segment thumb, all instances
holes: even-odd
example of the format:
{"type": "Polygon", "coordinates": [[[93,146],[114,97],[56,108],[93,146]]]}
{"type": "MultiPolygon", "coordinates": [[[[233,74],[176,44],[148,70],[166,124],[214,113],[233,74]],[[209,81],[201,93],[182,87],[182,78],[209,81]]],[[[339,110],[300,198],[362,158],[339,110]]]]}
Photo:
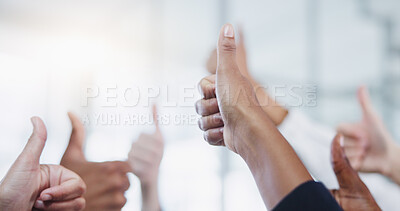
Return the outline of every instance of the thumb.
{"type": "Polygon", "coordinates": [[[153,121],[155,125],[155,134],[159,136],[161,136],[161,132],[158,119],[158,114],[157,105],[155,104],[153,104],[152,109],[153,121]]]}
{"type": "Polygon", "coordinates": [[[72,130],[70,140],[67,148],[62,159],[62,162],[66,160],[79,160],[84,161],[86,160],[83,151],[83,147],[85,136],[84,126],[77,116],[70,112],[68,112],[68,115],[72,125],[72,130]]]}
{"type": "Polygon", "coordinates": [[[220,32],[217,48],[217,77],[225,77],[223,78],[230,76],[234,73],[238,73],[240,74],[236,59],[236,47],[234,29],[232,25],[230,24],[225,24],[222,28],[220,32]]]}
{"type": "Polygon", "coordinates": [[[361,86],[358,90],[357,95],[359,103],[362,109],[364,117],[365,116],[367,116],[373,113],[374,113],[374,109],[372,104],[370,98],[368,90],[365,86],[361,86]]]}
{"type": "Polygon", "coordinates": [[[38,117],[32,117],[31,120],[33,127],[33,132],[26,145],[19,157],[21,161],[27,161],[39,164],[40,157],[46,142],[47,137],[47,133],[46,128],[42,120],[38,117]]]}
{"type": "Polygon", "coordinates": [[[349,162],[346,156],[342,147],[343,143],[343,137],[341,134],[337,134],[334,139],[331,145],[331,162],[340,188],[346,188],[348,189],[360,183],[361,181],[356,171],[354,171],[349,162]]]}

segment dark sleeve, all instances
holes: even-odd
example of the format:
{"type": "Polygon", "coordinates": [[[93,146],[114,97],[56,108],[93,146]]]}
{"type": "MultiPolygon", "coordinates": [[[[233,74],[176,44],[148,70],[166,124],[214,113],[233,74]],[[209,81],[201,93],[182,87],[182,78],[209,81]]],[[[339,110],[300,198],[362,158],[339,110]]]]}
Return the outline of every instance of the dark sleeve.
{"type": "Polygon", "coordinates": [[[313,181],[309,181],[300,185],[290,193],[277,204],[273,210],[276,211],[302,210],[311,211],[322,211],[320,210],[329,211],[342,211],[342,208],[338,204],[331,194],[323,184],[318,182],[313,181]]]}

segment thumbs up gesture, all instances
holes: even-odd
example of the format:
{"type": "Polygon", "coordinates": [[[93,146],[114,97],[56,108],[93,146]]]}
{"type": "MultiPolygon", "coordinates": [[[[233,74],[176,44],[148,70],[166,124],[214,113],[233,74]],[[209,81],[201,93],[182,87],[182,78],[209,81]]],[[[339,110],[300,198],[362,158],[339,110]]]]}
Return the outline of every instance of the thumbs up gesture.
{"type": "Polygon", "coordinates": [[[382,120],[373,107],[366,87],[361,87],[358,91],[358,98],[363,116],[360,122],[352,123],[343,123],[338,126],[338,131],[344,135],[344,149],[349,158],[350,162],[354,169],[363,172],[375,172],[383,174],[391,178],[399,184],[400,184],[400,173],[400,161],[398,161],[397,156],[400,152],[400,147],[395,142],[385,126],[382,120]]]}
{"type": "Polygon", "coordinates": [[[228,23],[222,27],[218,40],[217,51],[217,66],[216,75],[212,75],[202,79],[199,84],[199,89],[203,98],[196,102],[195,106],[197,113],[202,116],[199,122],[200,129],[204,131],[204,138],[209,144],[219,146],[225,146],[232,151],[240,155],[247,164],[253,175],[263,199],[268,209],[272,209],[284,197],[299,185],[312,179],[302,163],[284,137],[278,131],[274,123],[260,105],[258,101],[251,82],[241,74],[237,61],[235,38],[233,26],[228,23]]]}
{"type": "Polygon", "coordinates": [[[199,89],[204,98],[196,102],[196,112],[202,116],[199,122],[199,126],[204,131],[204,138],[210,145],[221,145],[226,146],[231,150],[238,153],[239,134],[246,130],[246,126],[251,125],[253,122],[245,122],[246,118],[241,118],[245,116],[251,116],[250,113],[263,113],[255,95],[253,88],[249,80],[242,75],[236,61],[236,48],[234,30],[232,25],[226,24],[221,30],[218,42],[217,51],[217,68],[216,75],[211,75],[201,80],[199,84],[199,89]],[[236,126],[239,121],[242,127],[236,126]],[[240,130],[236,130],[234,135],[235,128],[240,128],[240,130]]]}
{"type": "Polygon", "coordinates": [[[87,186],[87,190],[83,197],[86,199],[86,206],[85,210],[120,210],[125,205],[126,201],[124,194],[130,185],[127,174],[130,170],[130,165],[126,162],[121,161],[99,162],[88,162],[84,155],[83,148],[85,137],[84,127],[80,120],[76,116],[69,112],[69,117],[72,124],[72,130],[69,144],[65,152],[61,161],[61,164],[77,173],[85,182],[87,186]]]}
{"type": "Polygon", "coordinates": [[[161,161],[163,156],[164,150],[164,140],[160,128],[158,121],[157,114],[157,110],[156,105],[153,105],[153,119],[155,126],[155,131],[151,134],[147,134],[143,133],[139,136],[138,140],[133,143],[130,151],[128,157],[128,161],[131,165],[132,171],[139,179],[141,183],[142,197],[142,210],[148,210],[155,211],[160,210],[160,205],[158,195],[158,183],[159,169],[161,161]]]}
{"type": "Polygon", "coordinates": [[[145,184],[150,183],[158,179],[158,173],[160,164],[163,156],[164,148],[164,140],[160,128],[157,117],[157,109],[155,105],[153,107],[153,119],[155,126],[155,131],[151,134],[147,134],[143,133],[139,136],[138,140],[133,143],[130,151],[128,156],[128,160],[131,166],[133,172],[140,180],[142,184],[145,183],[145,184]]]}
{"type": "Polygon", "coordinates": [[[45,126],[42,120],[38,117],[33,117],[31,120],[34,128],[33,132],[24,149],[7,173],[0,186],[0,210],[31,210],[34,208],[42,210],[82,210],[85,205],[85,201],[82,196],[86,188],[85,184],[80,177],[73,172],[58,165],[40,165],[39,160],[47,138],[47,134],[45,126]]]}
{"type": "Polygon", "coordinates": [[[341,207],[346,211],[359,210],[368,211],[377,210],[381,210],[370,193],[368,189],[359,177],[357,172],[353,170],[341,146],[340,139],[343,137],[337,134],[332,143],[331,148],[331,162],[339,184],[339,190],[331,190],[331,192],[341,207]]]}

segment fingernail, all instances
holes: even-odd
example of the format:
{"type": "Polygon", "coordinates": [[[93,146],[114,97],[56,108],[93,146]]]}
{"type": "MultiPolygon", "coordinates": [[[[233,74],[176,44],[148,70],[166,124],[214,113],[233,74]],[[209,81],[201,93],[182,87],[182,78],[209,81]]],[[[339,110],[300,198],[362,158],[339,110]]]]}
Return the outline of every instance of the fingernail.
{"type": "Polygon", "coordinates": [[[44,203],[44,202],[40,200],[36,200],[35,204],[34,205],[35,208],[40,209],[44,209],[45,208],[44,203]]]}
{"type": "Polygon", "coordinates": [[[52,200],[52,196],[48,194],[43,194],[45,195],[41,196],[41,199],[44,201],[48,201],[52,200]]]}
{"type": "Polygon", "coordinates": [[[233,28],[231,24],[227,24],[224,29],[224,36],[226,37],[233,38],[234,36],[234,32],[233,28]]]}

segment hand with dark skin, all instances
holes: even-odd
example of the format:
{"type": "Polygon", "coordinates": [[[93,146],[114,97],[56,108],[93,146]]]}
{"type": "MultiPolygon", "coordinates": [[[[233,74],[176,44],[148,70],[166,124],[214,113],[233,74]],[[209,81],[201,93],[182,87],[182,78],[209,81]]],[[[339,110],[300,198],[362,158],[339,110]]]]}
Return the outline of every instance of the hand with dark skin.
{"type": "Polygon", "coordinates": [[[164,150],[164,140],[160,128],[157,117],[157,109],[155,105],[153,107],[153,118],[155,126],[155,132],[151,134],[147,134],[143,133],[139,136],[138,140],[133,143],[130,151],[128,157],[128,161],[131,166],[132,171],[139,179],[141,183],[142,197],[142,211],[160,211],[161,209],[158,194],[158,185],[159,169],[161,161],[163,156],[164,150]]]}
{"type": "Polygon", "coordinates": [[[396,143],[383,122],[381,118],[374,108],[370,99],[368,91],[366,87],[360,87],[357,94],[363,116],[361,121],[354,123],[343,123],[339,125],[337,130],[344,135],[344,149],[349,158],[351,164],[355,170],[362,172],[371,172],[383,174],[391,179],[395,182],[400,185],[400,159],[397,158],[400,153],[400,146],[396,143]]]}
{"type": "Polygon", "coordinates": [[[331,148],[331,162],[339,184],[339,190],[331,190],[331,192],[341,207],[346,211],[376,211],[381,210],[375,201],[369,190],[359,177],[358,174],[351,166],[340,143],[342,141],[343,143],[343,136],[337,134],[332,143],[331,148]]]}
{"type": "Polygon", "coordinates": [[[68,146],[61,161],[61,165],[62,165],[72,170],[82,177],[87,186],[87,190],[83,197],[86,199],[86,206],[85,210],[92,211],[115,211],[120,210],[125,205],[126,201],[124,194],[130,185],[127,173],[131,171],[129,164],[123,161],[97,162],[88,162],[85,157],[83,151],[83,147],[85,136],[84,127],[80,120],[76,116],[71,113],[68,114],[72,124],[72,131],[70,141],[68,146]]]}
{"type": "Polygon", "coordinates": [[[210,145],[224,146],[241,156],[247,164],[253,175],[265,204],[268,209],[271,209],[289,193],[301,184],[312,179],[308,172],[294,151],[285,139],[279,132],[265,111],[261,108],[256,96],[254,89],[250,81],[243,76],[237,64],[235,37],[232,25],[227,24],[221,29],[218,43],[217,52],[217,69],[216,74],[205,78],[198,84],[203,98],[196,103],[196,110],[202,117],[199,122],[200,127],[204,132],[204,138],[210,145]]]}
{"type": "Polygon", "coordinates": [[[29,140],[24,149],[17,159],[11,167],[0,185],[0,210],[15,211],[42,210],[82,210],[85,206],[85,199],[81,196],[84,194],[86,187],[82,179],[75,173],[59,165],[40,165],[39,160],[47,138],[47,133],[46,128],[42,120],[38,117],[33,117],[31,120],[34,127],[33,132],[29,140]]]}
{"type": "MultiPolygon", "coordinates": [[[[281,124],[287,115],[289,111],[283,107],[273,99],[269,95],[265,89],[254,79],[250,73],[248,66],[246,48],[245,43],[245,39],[242,30],[239,29],[239,39],[237,40],[236,51],[236,59],[237,65],[242,75],[249,80],[253,87],[257,97],[258,101],[264,110],[268,115],[275,125],[281,124]]],[[[217,51],[215,48],[211,53],[207,62],[206,66],[209,73],[214,74],[216,73],[217,65],[217,51]]]]}

